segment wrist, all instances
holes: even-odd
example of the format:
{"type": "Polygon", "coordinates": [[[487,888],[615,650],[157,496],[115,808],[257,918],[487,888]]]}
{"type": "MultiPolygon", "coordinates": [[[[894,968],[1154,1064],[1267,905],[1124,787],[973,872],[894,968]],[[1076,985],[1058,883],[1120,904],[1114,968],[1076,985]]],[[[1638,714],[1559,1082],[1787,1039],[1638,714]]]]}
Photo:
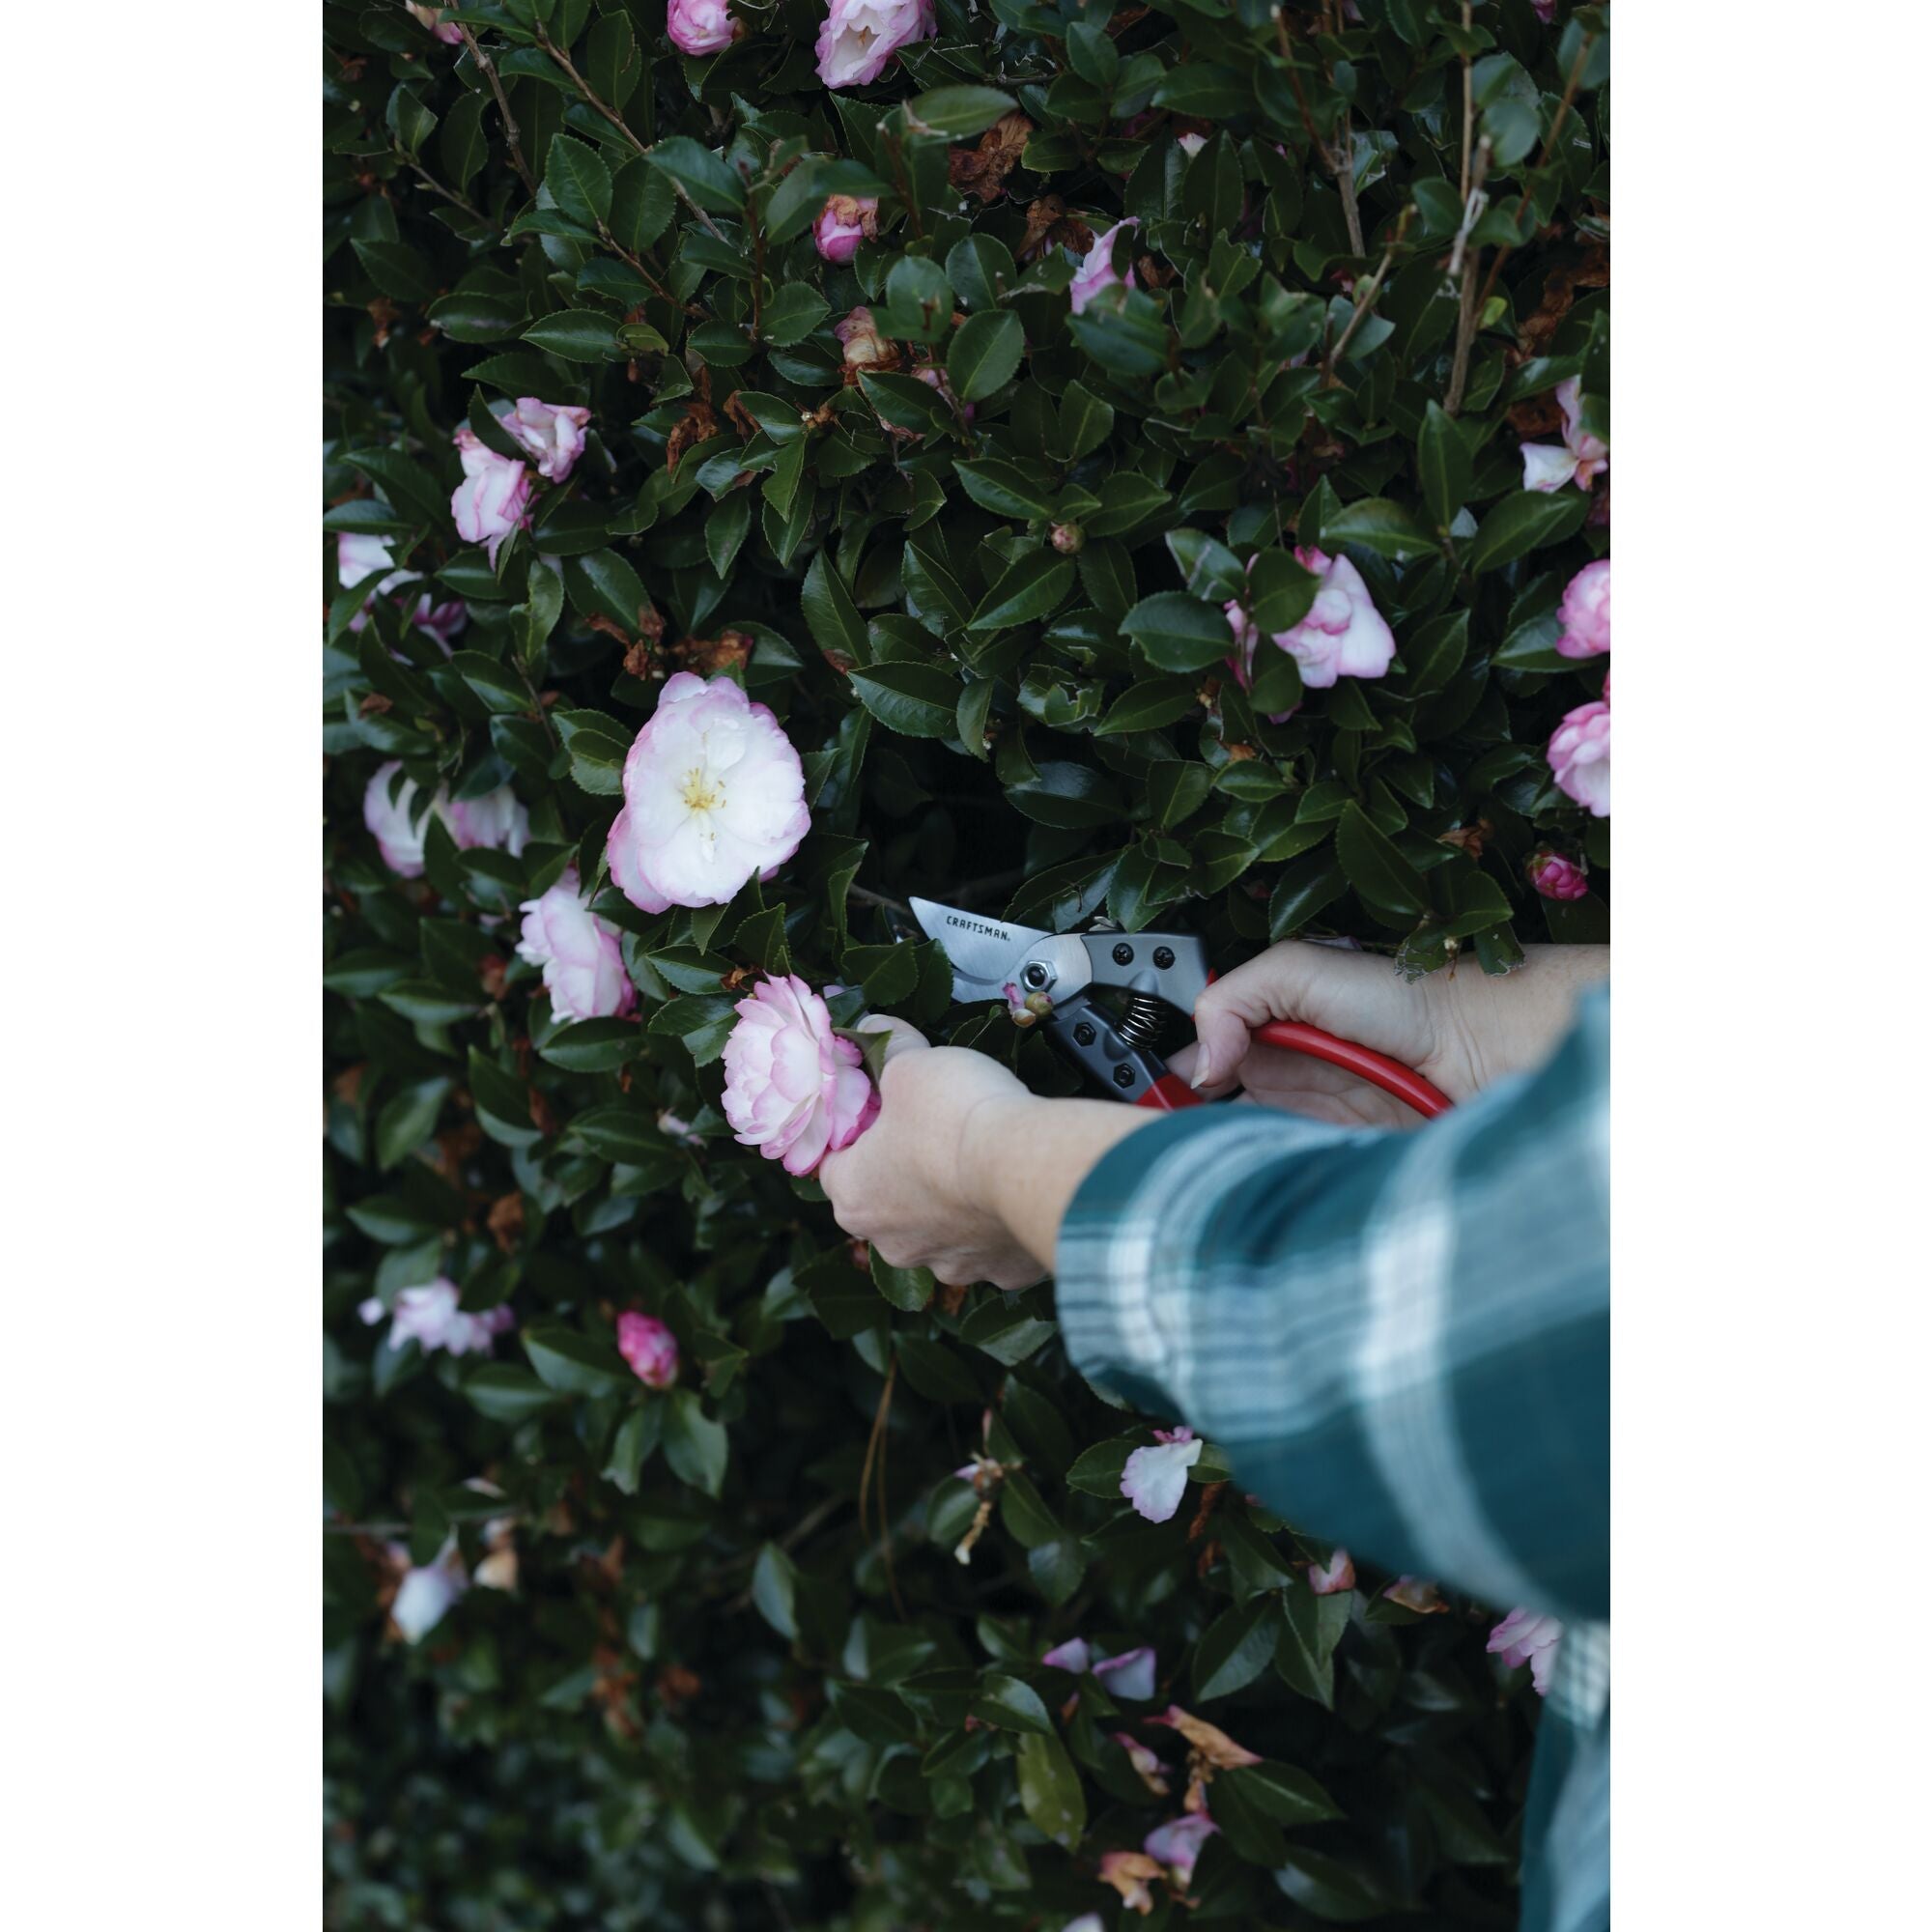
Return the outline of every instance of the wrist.
{"type": "Polygon", "coordinates": [[[1010,1151],[1039,1101],[1037,1096],[1023,1091],[1018,1094],[989,1095],[973,1104],[961,1122],[959,1186],[971,1201],[1010,1227],[1010,1220],[1005,1211],[1004,1175],[1011,1167],[1010,1151]]]}

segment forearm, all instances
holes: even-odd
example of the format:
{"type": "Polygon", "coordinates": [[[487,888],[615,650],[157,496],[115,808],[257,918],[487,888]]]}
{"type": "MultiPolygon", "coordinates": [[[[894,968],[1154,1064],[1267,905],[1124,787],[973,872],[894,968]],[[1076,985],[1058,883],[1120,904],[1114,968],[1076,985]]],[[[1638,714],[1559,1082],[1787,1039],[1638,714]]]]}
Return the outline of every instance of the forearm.
{"type": "Polygon", "coordinates": [[[1160,1117],[1146,1109],[1093,1099],[1052,1099],[1030,1095],[983,1103],[969,1119],[964,1132],[968,1185],[1042,1267],[1053,1268],[1059,1230],[1074,1194],[1101,1158],[1124,1138],[1160,1117]]]}

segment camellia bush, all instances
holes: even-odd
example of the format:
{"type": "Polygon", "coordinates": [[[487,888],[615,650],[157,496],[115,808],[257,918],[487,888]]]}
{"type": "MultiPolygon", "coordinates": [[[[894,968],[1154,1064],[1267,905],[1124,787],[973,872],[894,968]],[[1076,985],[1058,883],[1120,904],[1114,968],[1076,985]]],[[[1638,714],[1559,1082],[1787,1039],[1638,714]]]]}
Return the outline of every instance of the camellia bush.
{"type": "Polygon", "coordinates": [[[1393,974],[1508,972],[1524,942],[1605,937],[1608,845],[1608,14],[1563,0],[505,0],[442,9],[369,2],[325,6],[326,1871],[335,1926],[916,1928],[1510,1922],[1541,1657],[1533,1630],[1335,1546],[1347,1524],[1285,1522],[1246,1496],[1217,1447],[1103,1400],[1068,1364],[1048,1286],[1014,1294],[891,1267],[837,1229],[812,1173],[877,1111],[854,1022],[883,1012],[1007,1060],[1039,1092],[1076,1088],[1025,1009],[953,1007],[946,959],[904,914],[916,895],[1058,930],[1094,922],[1200,932],[1223,969],[1290,934],[1379,950],[1393,974]]]}

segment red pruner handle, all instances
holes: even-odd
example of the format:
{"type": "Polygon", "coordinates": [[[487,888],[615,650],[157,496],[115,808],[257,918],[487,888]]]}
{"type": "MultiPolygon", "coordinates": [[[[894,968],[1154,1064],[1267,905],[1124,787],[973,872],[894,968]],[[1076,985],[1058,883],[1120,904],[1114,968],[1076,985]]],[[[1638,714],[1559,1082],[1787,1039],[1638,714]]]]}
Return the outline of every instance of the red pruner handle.
{"type": "Polygon", "coordinates": [[[1158,1111],[1168,1112],[1204,1104],[1204,1097],[1177,1074],[1166,1070],[1134,1100],[1134,1105],[1158,1111]]]}
{"type": "MultiPolygon", "coordinates": [[[[1326,1061],[1375,1084],[1430,1120],[1449,1110],[1453,1103],[1442,1092],[1411,1069],[1393,1059],[1303,1023],[1270,1020],[1254,1029],[1254,1037],[1262,1043],[1326,1061]]],[[[1154,1104],[1151,1090],[1140,1104],[1154,1104]]]]}

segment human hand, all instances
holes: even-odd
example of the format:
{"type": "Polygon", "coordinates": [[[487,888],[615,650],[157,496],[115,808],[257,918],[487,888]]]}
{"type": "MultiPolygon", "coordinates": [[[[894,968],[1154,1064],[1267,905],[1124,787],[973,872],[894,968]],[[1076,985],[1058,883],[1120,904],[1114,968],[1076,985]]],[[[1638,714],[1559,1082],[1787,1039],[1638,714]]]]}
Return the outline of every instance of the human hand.
{"type": "Polygon", "coordinates": [[[1403,980],[1380,955],[1289,940],[1271,948],[1209,985],[1195,1006],[1198,1043],[1172,1056],[1173,1068],[1212,1097],[1241,1088],[1246,1098],[1345,1124],[1411,1127],[1422,1118],[1380,1089],[1325,1062],[1254,1042],[1250,1029],[1270,1019],[1307,1022],[1410,1065],[1455,1100],[1465,1099],[1494,1079],[1538,1064],[1567,1029],[1577,992],[1608,972],[1607,947],[1532,947],[1518,972],[1499,978],[1476,972],[1435,973],[1413,984],[1403,980]]]}
{"type": "Polygon", "coordinates": [[[881,1112],[853,1146],[826,1157],[816,1173],[842,1229],[867,1241],[886,1262],[896,1267],[925,1266],[947,1283],[991,1282],[1004,1289],[1023,1288],[1043,1277],[1044,1268],[1011,1234],[1000,1213],[989,1160],[999,1139],[986,1130],[1039,1103],[1015,1076],[985,1055],[969,1049],[932,1046],[911,1026],[877,1015],[861,1025],[892,1034],[879,1082],[881,1112]]]}

